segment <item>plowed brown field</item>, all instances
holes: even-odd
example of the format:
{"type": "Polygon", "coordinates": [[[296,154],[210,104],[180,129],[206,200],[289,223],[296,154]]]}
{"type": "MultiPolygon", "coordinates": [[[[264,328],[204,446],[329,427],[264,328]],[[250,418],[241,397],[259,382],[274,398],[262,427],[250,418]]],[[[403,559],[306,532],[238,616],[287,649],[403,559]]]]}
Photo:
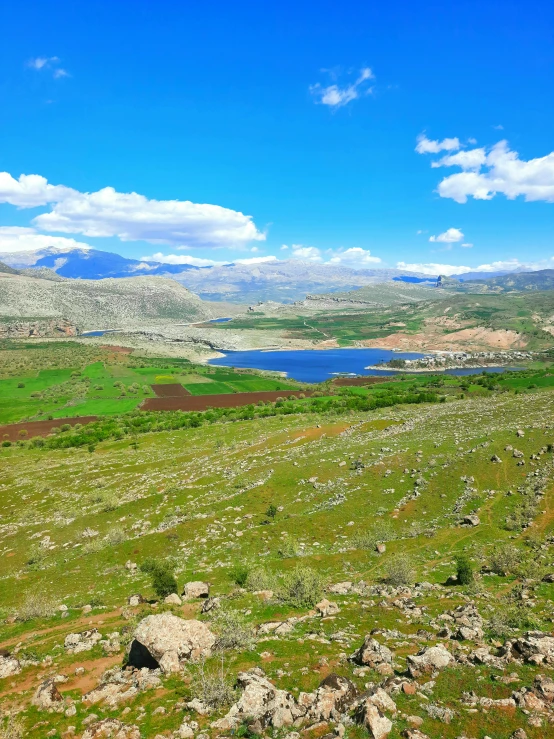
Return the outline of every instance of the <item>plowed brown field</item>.
{"type": "Polygon", "coordinates": [[[209,408],[226,407],[239,407],[263,401],[273,402],[278,399],[293,396],[297,397],[301,394],[309,395],[300,391],[261,391],[258,392],[196,396],[178,397],[162,397],[146,399],[141,406],[141,410],[152,411],[168,411],[172,410],[193,411],[202,411],[209,408]]]}
{"type": "Polygon", "coordinates": [[[161,398],[176,397],[188,397],[191,393],[182,386],[182,385],[176,383],[172,384],[157,384],[151,385],[151,387],[157,397],[161,398]]]}
{"type": "Polygon", "coordinates": [[[83,416],[85,417],[62,418],[46,421],[40,421],[24,422],[13,424],[0,426],[0,441],[4,440],[15,441],[24,438],[28,439],[37,436],[48,436],[53,428],[58,428],[65,424],[69,424],[72,426],[78,423],[84,425],[97,420],[97,416],[83,416]],[[21,430],[27,432],[25,436],[20,435],[21,430]]]}

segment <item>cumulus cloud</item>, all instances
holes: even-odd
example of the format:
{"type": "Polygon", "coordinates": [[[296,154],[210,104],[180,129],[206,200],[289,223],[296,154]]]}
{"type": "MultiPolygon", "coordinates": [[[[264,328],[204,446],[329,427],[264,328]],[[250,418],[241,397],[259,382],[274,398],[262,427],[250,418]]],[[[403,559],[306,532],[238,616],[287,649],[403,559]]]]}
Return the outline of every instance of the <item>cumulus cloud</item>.
{"type": "Polygon", "coordinates": [[[483,272],[514,271],[520,269],[528,270],[543,269],[549,264],[546,260],[536,263],[523,263],[515,259],[497,261],[490,263],[472,267],[461,265],[453,265],[437,263],[412,263],[398,262],[396,266],[399,269],[414,272],[419,272],[427,275],[436,276],[440,274],[449,276],[465,274],[469,272],[483,272]]]}
{"type": "Polygon", "coordinates": [[[446,138],[441,141],[428,139],[425,134],[421,134],[417,137],[416,152],[423,154],[429,153],[434,154],[439,153],[442,151],[455,151],[461,148],[460,140],[457,137],[453,138],[446,138]]]}
{"type": "Polygon", "coordinates": [[[311,85],[309,89],[317,104],[321,104],[336,108],[344,106],[363,95],[371,94],[373,88],[368,81],[374,79],[374,75],[369,66],[361,69],[357,78],[353,83],[341,87],[337,84],[333,84],[328,86],[324,86],[319,83],[311,85]]]}
{"type": "Polygon", "coordinates": [[[24,208],[51,205],[51,210],[36,217],[32,224],[45,231],[68,233],[79,233],[91,237],[103,237],[118,236],[122,241],[143,240],[150,242],[170,244],[178,248],[211,247],[240,247],[251,241],[265,240],[265,235],[257,229],[251,216],[221,206],[174,200],[153,200],[137,193],[120,193],[110,186],[93,193],[83,193],[62,185],[51,185],[44,177],[37,175],[21,175],[17,180],[6,172],[0,172],[0,201],[24,208]]]}
{"type": "Polygon", "coordinates": [[[371,252],[360,247],[353,247],[338,253],[329,260],[329,264],[343,264],[347,266],[358,268],[364,266],[377,264],[383,262],[380,258],[371,255],[371,252]]]}
{"type": "Polygon", "coordinates": [[[464,239],[464,235],[461,230],[457,228],[451,227],[444,232],[436,236],[432,235],[429,239],[430,242],[434,242],[445,243],[450,244],[459,242],[464,239]]]}
{"type": "Polygon", "coordinates": [[[266,256],[262,257],[257,257],[241,259],[236,259],[232,261],[237,264],[241,264],[246,265],[250,264],[271,263],[280,261],[274,256],[266,256]]]}
{"type": "Polygon", "coordinates": [[[40,250],[53,247],[60,250],[68,251],[72,249],[89,249],[92,247],[85,243],[77,241],[71,238],[52,236],[37,233],[35,229],[24,227],[0,227],[0,253],[11,253],[40,250]]]}
{"type": "MultiPolygon", "coordinates": [[[[459,203],[466,203],[469,197],[479,200],[490,200],[500,193],[510,200],[521,196],[527,201],[537,201],[554,202],[554,151],[542,157],[525,160],[520,158],[518,152],[511,150],[506,140],[502,140],[487,150],[483,148],[460,152],[455,155],[445,157],[432,163],[431,167],[459,167],[462,171],[445,177],[438,185],[438,192],[441,197],[452,199],[459,203]]],[[[429,148],[419,153],[437,153],[429,148]]]]}
{"type": "Polygon", "coordinates": [[[298,259],[306,261],[322,261],[321,253],[320,249],[312,246],[305,246],[298,244],[294,244],[291,246],[292,252],[292,257],[298,259]]]}
{"type": "MultiPolygon", "coordinates": [[[[214,266],[220,266],[231,263],[228,261],[220,261],[209,259],[196,257],[189,255],[181,255],[165,254],[159,252],[149,256],[140,257],[145,262],[156,262],[174,265],[190,265],[199,267],[214,266]]],[[[241,259],[235,259],[232,263],[239,264],[249,264],[266,263],[280,261],[274,256],[267,256],[263,257],[256,257],[241,259]]]]}

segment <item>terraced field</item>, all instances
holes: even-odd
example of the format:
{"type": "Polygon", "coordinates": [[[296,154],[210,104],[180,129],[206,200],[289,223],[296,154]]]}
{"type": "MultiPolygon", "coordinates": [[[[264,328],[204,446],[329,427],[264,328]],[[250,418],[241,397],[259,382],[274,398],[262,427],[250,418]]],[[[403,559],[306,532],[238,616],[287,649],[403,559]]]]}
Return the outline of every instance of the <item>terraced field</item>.
{"type": "MultiPolygon", "coordinates": [[[[530,739],[548,737],[553,725],[554,624],[554,397],[549,366],[537,373],[503,378],[412,378],[366,387],[342,387],[339,395],[285,403],[274,416],[264,406],[248,416],[195,417],[199,425],[176,429],[134,426],[136,414],[115,421],[130,432],[92,444],[60,449],[23,442],[0,451],[0,650],[0,702],[26,737],[98,737],[108,718],[123,738],[249,736],[259,731],[276,736],[307,730],[306,738],[333,732],[354,739],[370,736],[455,737],[506,739],[521,728],[530,739]],[[180,659],[176,668],[122,669],[141,620],[169,613],[189,624],[198,620],[214,637],[201,660],[180,659]],[[336,403],[362,397],[384,397],[398,386],[419,385],[443,394],[444,402],[395,405],[362,412],[336,403]],[[156,566],[176,579],[176,594],[166,603],[156,592],[156,566]],[[198,591],[185,583],[207,583],[210,599],[193,597],[198,591]],[[462,571],[471,573],[465,585],[455,578],[462,571]],[[350,660],[366,639],[366,649],[350,660]]],[[[158,376],[177,377],[169,366],[155,368],[158,376]]]]}

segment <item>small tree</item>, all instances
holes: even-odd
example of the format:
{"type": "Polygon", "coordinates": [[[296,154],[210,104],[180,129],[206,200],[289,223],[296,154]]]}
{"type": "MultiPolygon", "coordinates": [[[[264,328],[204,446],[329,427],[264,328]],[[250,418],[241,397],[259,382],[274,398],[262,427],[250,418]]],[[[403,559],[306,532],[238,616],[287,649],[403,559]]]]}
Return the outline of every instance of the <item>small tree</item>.
{"type": "Polygon", "coordinates": [[[266,512],[266,516],[269,518],[274,519],[278,512],[277,508],[274,504],[270,504],[266,512]]]}
{"type": "Polygon", "coordinates": [[[404,554],[400,554],[390,559],[386,566],[386,580],[392,585],[396,587],[401,586],[409,586],[413,585],[415,578],[415,573],[409,557],[404,554]]]}
{"type": "Polygon", "coordinates": [[[164,598],[173,593],[177,592],[178,586],[174,574],[174,568],[170,562],[160,560],[152,558],[148,558],[140,567],[141,571],[151,576],[152,582],[152,586],[156,594],[160,598],[164,598]]]}
{"type": "Polygon", "coordinates": [[[307,567],[297,566],[294,570],[286,574],[284,580],[280,595],[281,599],[296,607],[313,607],[317,601],[321,598],[323,587],[323,583],[319,574],[311,568],[307,567]]]}
{"type": "Polygon", "coordinates": [[[459,555],[456,560],[457,570],[457,580],[459,585],[468,585],[472,583],[474,578],[473,567],[468,557],[464,555],[459,555]]]}

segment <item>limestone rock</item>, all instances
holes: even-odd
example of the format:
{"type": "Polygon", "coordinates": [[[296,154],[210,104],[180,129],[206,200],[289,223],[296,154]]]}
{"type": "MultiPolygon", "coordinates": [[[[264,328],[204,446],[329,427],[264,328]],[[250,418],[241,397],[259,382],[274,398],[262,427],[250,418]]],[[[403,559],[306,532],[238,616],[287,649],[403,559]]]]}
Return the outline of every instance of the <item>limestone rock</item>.
{"type": "Polygon", "coordinates": [[[474,514],[469,514],[464,517],[463,522],[465,524],[473,526],[477,526],[480,524],[480,520],[478,516],[474,514]]]}
{"type": "Polygon", "coordinates": [[[193,581],[185,584],[183,592],[183,597],[186,599],[205,598],[209,598],[209,584],[199,581],[193,581]]]}
{"type": "Polygon", "coordinates": [[[115,667],[104,673],[98,686],[83,696],[83,702],[89,705],[103,703],[111,708],[115,708],[121,703],[132,698],[140,692],[157,687],[161,684],[158,670],[153,671],[146,668],[138,670],[115,667]]]}
{"type": "Polygon", "coordinates": [[[352,582],[346,581],[329,586],[328,591],[334,594],[339,595],[346,595],[351,591],[352,587],[352,582]]]}
{"type": "Polygon", "coordinates": [[[321,617],[325,617],[338,614],[340,611],[339,607],[336,602],[332,602],[326,599],[325,598],[314,606],[316,610],[321,617]]]}
{"type": "Polygon", "coordinates": [[[431,673],[449,666],[454,660],[452,654],[445,648],[441,645],[422,649],[417,655],[411,655],[407,656],[409,674],[413,677],[418,677],[422,675],[431,673]]]}
{"type": "Polygon", "coordinates": [[[180,606],[182,603],[181,599],[177,593],[173,593],[164,598],[164,603],[168,605],[173,605],[180,606]]]}
{"type": "Polygon", "coordinates": [[[509,658],[522,659],[523,661],[535,664],[554,664],[554,637],[541,632],[526,632],[523,637],[506,642],[504,649],[505,654],[509,658]]]}
{"type": "Polygon", "coordinates": [[[46,710],[50,712],[63,712],[64,708],[63,698],[57,687],[57,682],[55,678],[49,678],[40,684],[31,700],[31,704],[41,710],[46,710]]]}
{"type": "Polygon", "coordinates": [[[97,629],[93,629],[77,633],[72,633],[67,635],[64,642],[64,646],[67,652],[73,654],[91,650],[103,637],[97,629]]]}
{"type": "Polygon", "coordinates": [[[375,670],[380,664],[392,664],[393,655],[390,649],[384,645],[382,645],[375,639],[371,635],[367,635],[363,643],[358,650],[354,653],[350,659],[357,664],[370,667],[375,670]]]}
{"type": "Polygon", "coordinates": [[[18,674],[21,670],[21,666],[19,660],[11,655],[7,654],[4,655],[0,654],[0,679],[12,676],[18,674]]]}
{"type": "Polygon", "coordinates": [[[362,724],[367,728],[372,739],[384,739],[390,732],[392,728],[392,721],[383,714],[375,704],[368,698],[359,705],[355,715],[355,719],[358,723],[362,724]]]}
{"type": "Polygon", "coordinates": [[[215,636],[205,624],[195,620],[184,620],[170,613],[164,613],[149,616],[145,618],[138,624],[131,647],[129,657],[129,664],[136,667],[159,667],[165,673],[178,672],[187,660],[195,660],[209,656],[216,640],[215,636]]]}

